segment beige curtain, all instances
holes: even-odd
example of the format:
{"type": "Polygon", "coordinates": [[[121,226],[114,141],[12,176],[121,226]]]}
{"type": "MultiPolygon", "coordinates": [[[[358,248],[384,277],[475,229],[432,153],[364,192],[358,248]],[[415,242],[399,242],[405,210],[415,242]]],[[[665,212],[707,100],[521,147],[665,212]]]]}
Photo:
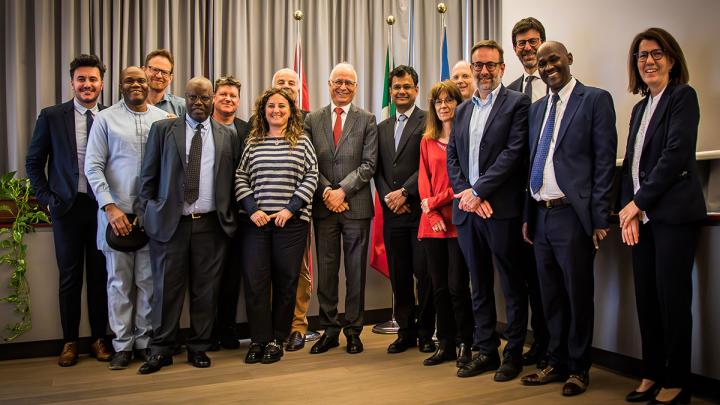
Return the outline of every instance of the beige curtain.
{"type": "MultiPolygon", "coordinates": [[[[296,33],[293,11],[300,8],[306,16],[301,24],[303,52],[311,110],[329,103],[327,79],[334,64],[343,61],[351,62],[358,72],[359,86],[354,103],[379,115],[381,109],[385,55],[388,38],[387,15],[394,15],[397,21],[393,28],[393,56],[396,65],[412,63],[420,75],[419,105],[426,109],[428,89],[440,78],[440,45],[442,28],[435,1],[411,0],[297,0],[279,1],[257,0],[1,0],[5,23],[0,35],[0,54],[6,62],[1,68],[0,92],[6,95],[0,106],[0,171],[17,170],[23,175],[25,154],[38,113],[42,108],[71,99],[69,63],[79,53],[96,53],[107,66],[102,102],[108,106],[119,99],[119,73],[125,66],[142,64],[146,53],[160,47],[171,49],[175,58],[175,75],[170,91],[181,96],[187,79],[200,74],[213,80],[224,74],[236,75],[243,84],[239,116],[246,119],[250,116],[255,98],[269,86],[274,72],[283,67],[292,67],[296,33]]],[[[447,0],[448,10],[446,15],[450,65],[462,58],[471,44],[480,39],[500,39],[500,0],[447,0]]]]}

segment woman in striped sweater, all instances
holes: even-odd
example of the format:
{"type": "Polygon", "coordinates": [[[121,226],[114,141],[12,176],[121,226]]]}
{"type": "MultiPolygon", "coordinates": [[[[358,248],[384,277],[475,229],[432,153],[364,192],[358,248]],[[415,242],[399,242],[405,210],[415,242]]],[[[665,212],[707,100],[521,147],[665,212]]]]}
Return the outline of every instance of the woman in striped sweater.
{"type": "Polygon", "coordinates": [[[244,236],[243,255],[246,307],[252,342],[246,357],[246,363],[274,363],[283,356],[283,342],[289,334],[294,308],[299,269],[305,249],[311,215],[311,201],[317,185],[318,173],[316,154],[308,137],[304,134],[301,115],[290,95],[283,89],[269,89],[257,100],[246,147],[235,175],[235,192],[241,211],[247,214],[240,228],[244,236]]]}

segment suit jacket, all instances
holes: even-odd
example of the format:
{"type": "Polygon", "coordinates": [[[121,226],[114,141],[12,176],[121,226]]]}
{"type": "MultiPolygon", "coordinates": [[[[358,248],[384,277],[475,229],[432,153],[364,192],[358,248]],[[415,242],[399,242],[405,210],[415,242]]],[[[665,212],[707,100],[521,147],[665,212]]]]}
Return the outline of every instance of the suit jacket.
{"type": "Polygon", "coordinates": [[[426,112],[416,107],[411,116],[407,120],[396,151],[394,135],[396,120],[395,116],[387,118],[378,125],[378,166],[374,176],[375,184],[383,209],[383,215],[386,223],[396,225],[417,225],[421,214],[418,186],[418,176],[420,153],[420,142],[425,130],[426,112]],[[408,194],[407,202],[410,206],[411,212],[406,214],[397,215],[388,208],[383,199],[389,192],[400,189],[404,187],[408,194]]]}
{"type": "MultiPolygon", "coordinates": [[[[465,101],[456,109],[453,127],[447,149],[448,173],[454,191],[458,193],[471,187],[479,197],[489,202],[493,209],[493,217],[500,219],[517,218],[522,216],[526,186],[527,162],[528,123],[527,119],[531,100],[524,94],[501,87],[485,125],[478,158],[479,178],[472,186],[469,181],[470,122],[474,107],[472,100],[465,101]]],[[[460,225],[472,214],[458,209],[459,199],[454,199],[453,204],[453,224],[460,225]]]]}
{"type": "MultiPolygon", "coordinates": [[[[26,171],[37,199],[43,207],[49,206],[52,218],[59,218],[68,212],[74,203],[77,194],[79,175],[84,168],[78,167],[77,148],[75,129],[74,102],[70,101],[43,109],[38,117],[26,157],[26,171]],[[46,176],[45,171],[46,163],[48,167],[46,176]]],[[[98,104],[99,109],[104,110],[105,106],[98,104]]],[[[88,193],[92,192],[88,186],[88,193]]]]}
{"type": "Polygon", "coordinates": [[[510,83],[507,87],[509,89],[514,91],[521,92],[523,91],[523,81],[524,75],[521,75],[519,78],[510,83]]]}
{"type": "Polygon", "coordinates": [[[660,99],[646,130],[639,167],[640,188],[634,193],[631,169],[635,148],[636,139],[649,96],[637,103],[633,108],[630,123],[630,131],[622,168],[621,208],[633,199],[640,209],[646,212],[652,222],[671,224],[679,224],[701,220],[706,217],[706,207],[698,172],[695,154],[699,121],[699,107],[696,93],[693,88],[687,85],[671,85],[667,86],[660,99]]]}
{"type": "MultiPolygon", "coordinates": [[[[141,182],[140,191],[134,205],[134,210],[149,237],[160,242],[168,242],[174,234],[182,215],[184,199],[184,190],[186,159],[186,130],[185,117],[158,121],[153,124],[149,133],[141,173],[141,182]]],[[[232,236],[236,229],[234,194],[234,173],[240,159],[240,141],[220,124],[211,119],[212,133],[215,146],[214,177],[215,204],[219,223],[228,236],[232,236]]]]}
{"type": "MultiPolygon", "coordinates": [[[[615,125],[615,114],[612,97],[607,91],[583,85],[578,80],[570,96],[561,121],[555,145],[553,161],[557,184],[570,202],[587,234],[592,235],[593,229],[607,228],[611,202],[611,190],[617,150],[617,133],[615,125]]],[[[529,162],[531,168],[541,133],[547,105],[550,94],[532,104],[530,111],[529,128],[531,153],[529,162]]],[[[529,195],[526,221],[531,232],[534,224],[533,216],[535,209],[528,209],[536,204],[534,199],[529,195]]]]}
{"type": "Polygon", "coordinates": [[[339,187],[344,190],[349,209],[341,214],[350,219],[367,219],[373,216],[373,205],[369,183],[375,172],[377,157],[377,128],[374,114],[351,105],[336,149],[334,145],[330,106],[328,105],[307,115],[304,122],[305,132],[311,140],[317,154],[319,171],[318,184],[313,203],[313,217],[325,218],[333,214],[325,205],[322,198],[324,190],[328,187],[335,189],[339,187]]]}

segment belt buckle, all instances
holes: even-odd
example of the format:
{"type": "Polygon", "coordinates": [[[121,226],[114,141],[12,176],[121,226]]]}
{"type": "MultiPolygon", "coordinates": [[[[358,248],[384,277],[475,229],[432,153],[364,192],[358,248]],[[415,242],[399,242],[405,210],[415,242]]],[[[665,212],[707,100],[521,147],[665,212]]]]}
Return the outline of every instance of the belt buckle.
{"type": "Polygon", "coordinates": [[[190,215],[193,220],[200,219],[202,216],[202,214],[192,213],[190,215]]]}
{"type": "Polygon", "coordinates": [[[551,209],[553,207],[552,200],[547,200],[543,202],[546,204],[544,204],[547,209],[551,209]]]}

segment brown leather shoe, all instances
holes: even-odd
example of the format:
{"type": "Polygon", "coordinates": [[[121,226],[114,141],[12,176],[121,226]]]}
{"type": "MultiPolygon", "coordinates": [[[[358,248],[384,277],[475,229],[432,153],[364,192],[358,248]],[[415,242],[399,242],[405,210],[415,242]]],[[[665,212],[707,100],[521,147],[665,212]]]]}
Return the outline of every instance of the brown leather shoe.
{"type": "Polygon", "coordinates": [[[112,353],[105,344],[104,339],[100,338],[90,345],[90,356],[95,358],[99,361],[104,362],[108,362],[112,357],[112,353]]]}
{"type": "Polygon", "coordinates": [[[567,379],[567,374],[556,368],[552,366],[548,366],[541,370],[536,373],[527,375],[521,378],[521,384],[531,386],[542,385],[547,384],[552,382],[563,381],[567,379]]]}
{"type": "Polygon", "coordinates": [[[64,346],[58,360],[58,365],[62,367],[67,367],[75,365],[77,363],[78,355],[78,342],[66,342],[64,346]]]}

